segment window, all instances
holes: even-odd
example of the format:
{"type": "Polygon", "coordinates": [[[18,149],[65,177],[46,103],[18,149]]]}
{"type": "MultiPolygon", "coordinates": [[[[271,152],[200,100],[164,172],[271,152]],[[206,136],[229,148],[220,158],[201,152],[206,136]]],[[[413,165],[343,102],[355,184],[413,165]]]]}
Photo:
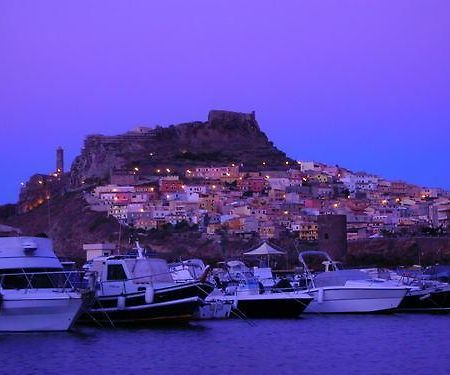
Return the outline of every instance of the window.
{"type": "Polygon", "coordinates": [[[107,276],[107,280],[112,281],[117,281],[126,280],[127,278],[124,270],[122,265],[118,264],[114,265],[108,265],[107,276]]]}
{"type": "Polygon", "coordinates": [[[1,286],[5,289],[15,289],[38,288],[52,288],[64,285],[64,274],[55,274],[51,272],[61,272],[61,269],[31,268],[26,269],[6,269],[1,271],[2,275],[0,277],[1,286]]]}

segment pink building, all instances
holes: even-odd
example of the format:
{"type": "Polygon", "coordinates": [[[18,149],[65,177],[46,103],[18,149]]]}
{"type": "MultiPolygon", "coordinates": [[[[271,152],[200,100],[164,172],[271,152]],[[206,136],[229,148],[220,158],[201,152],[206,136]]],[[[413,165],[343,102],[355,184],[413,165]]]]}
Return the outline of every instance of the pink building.
{"type": "Polygon", "coordinates": [[[211,167],[197,167],[191,170],[187,170],[186,177],[198,178],[209,179],[222,179],[233,178],[237,179],[239,176],[239,166],[233,166],[211,167]]]}

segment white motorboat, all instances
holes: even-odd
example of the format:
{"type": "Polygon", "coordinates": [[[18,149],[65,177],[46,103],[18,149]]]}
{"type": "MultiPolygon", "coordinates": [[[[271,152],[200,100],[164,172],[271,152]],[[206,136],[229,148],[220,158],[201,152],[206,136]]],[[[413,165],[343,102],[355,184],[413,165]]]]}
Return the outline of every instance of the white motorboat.
{"type": "Polygon", "coordinates": [[[81,279],[80,274],[76,272],[64,272],[61,264],[53,251],[51,241],[45,238],[29,237],[5,237],[0,239],[0,332],[58,331],[64,331],[70,329],[75,321],[82,307],[82,294],[74,287],[74,282],[81,279]]]}
{"type": "Polygon", "coordinates": [[[304,274],[300,280],[308,292],[314,299],[308,306],[305,311],[307,313],[366,313],[387,312],[395,310],[400,304],[408,291],[408,288],[404,286],[395,286],[380,279],[370,278],[368,274],[358,270],[342,270],[338,268],[338,262],[334,262],[326,252],[318,251],[306,251],[300,253],[299,259],[304,268],[304,274]],[[304,258],[309,256],[326,258],[321,264],[325,266],[325,272],[313,273],[304,258]]]}
{"type": "Polygon", "coordinates": [[[262,284],[257,280],[249,268],[243,263],[239,261],[230,261],[224,264],[222,270],[217,270],[214,274],[214,279],[218,288],[206,298],[206,302],[211,301],[229,301],[233,302],[232,317],[251,318],[297,318],[305,309],[312,300],[312,297],[306,293],[297,291],[293,292],[266,290],[262,284]]]}

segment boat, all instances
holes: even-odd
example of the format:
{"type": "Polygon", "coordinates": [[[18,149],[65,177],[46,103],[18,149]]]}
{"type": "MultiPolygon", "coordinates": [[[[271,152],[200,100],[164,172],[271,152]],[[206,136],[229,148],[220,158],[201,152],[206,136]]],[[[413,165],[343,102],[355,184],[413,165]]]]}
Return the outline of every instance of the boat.
{"type": "Polygon", "coordinates": [[[435,272],[438,270],[447,269],[443,266],[434,266],[423,269],[418,267],[412,269],[398,269],[397,271],[381,270],[367,270],[367,272],[378,275],[394,285],[400,285],[408,288],[407,294],[398,307],[398,312],[429,313],[441,313],[450,312],[450,286],[447,282],[443,282],[442,272],[435,272]]]}
{"type": "Polygon", "coordinates": [[[243,262],[235,260],[226,262],[221,264],[221,268],[214,270],[212,274],[218,288],[206,298],[206,301],[225,301],[232,302],[232,312],[231,317],[246,318],[297,318],[305,309],[312,300],[312,297],[306,293],[297,291],[292,292],[288,292],[272,290],[266,290],[250,270],[243,262]]]}
{"type": "Polygon", "coordinates": [[[96,275],[97,284],[95,300],[88,312],[82,316],[82,323],[92,322],[109,325],[157,323],[184,322],[191,320],[198,309],[214,287],[210,283],[199,281],[176,283],[173,279],[166,261],[162,259],[144,256],[143,249],[137,245],[138,255],[120,255],[94,258],[86,268],[96,275]]]}
{"type": "MultiPolygon", "coordinates": [[[[170,271],[175,282],[179,283],[192,282],[197,280],[206,279],[210,270],[209,266],[206,266],[201,259],[190,259],[170,264],[169,265],[170,271]]],[[[194,315],[194,319],[200,320],[211,319],[226,319],[230,317],[232,310],[233,302],[226,300],[209,300],[206,297],[203,303],[198,309],[194,315]]]]}
{"type": "Polygon", "coordinates": [[[51,240],[46,238],[34,237],[1,237],[0,242],[0,332],[62,331],[69,330],[75,322],[83,306],[83,297],[80,283],[82,279],[81,273],[73,271],[64,271],[61,263],[54,253],[51,240]]]}
{"type": "Polygon", "coordinates": [[[306,308],[305,313],[369,313],[392,312],[398,308],[408,291],[407,286],[393,285],[379,278],[372,278],[365,272],[358,270],[348,270],[340,269],[340,263],[332,260],[328,253],[321,251],[304,251],[299,254],[299,260],[303,268],[303,273],[299,279],[299,285],[315,299],[306,308]],[[319,264],[325,267],[323,271],[313,272],[312,268],[306,262],[306,257],[313,257],[317,266],[317,259],[326,259],[319,264]]]}

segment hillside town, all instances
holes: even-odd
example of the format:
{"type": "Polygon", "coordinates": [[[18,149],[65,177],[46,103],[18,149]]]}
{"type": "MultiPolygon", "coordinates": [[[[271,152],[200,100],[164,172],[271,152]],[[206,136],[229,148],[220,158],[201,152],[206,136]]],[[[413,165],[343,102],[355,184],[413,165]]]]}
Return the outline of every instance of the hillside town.
{"type": "Polygon", "coordinates": [[[154,176],[141,176],[138,168],[128,172],[112,173],[110,184],[94,188],[87,198],[93,209],[103,211],[126,225],[145,230],[157,229],[165,225],[186,225],[194,227],[210,236],[225,228],[231,234],[245,236],[257,232],[262,239],[276,238],[282,230],[297,233],[300,239],[315,241],[318,234],[317,219],[318,215],[345,215],[347,222],[347,237],[349,241],[380,236],[414,234],[438,233],[446,231],[450,209],[450,192],[435,188],[423,188],[403,182],[391,182],[376,176],[364,173],[353,173],[347,170],[307,161],[298,161],[296,165],[289,166],[284,170],[242,171],[239,165],[187,168],[184,175],[172,174],[169,168],[165,170],[157,169],[154,176]]]}
{"type": "MultiPolygon", "coordinates": [[[[347,241],[390,236],[427,235],[441,235],[447,232],[450,213],[450,192],[436,188],[425,188],[399,181],[389,181],[380,177],[362,172],[355,173],[337,166],[331,166],[311,161],[286,161],[284,166],[273,169],[263,160],[258,171],[249,171],[241,164],[198,166],[193,165],[182,172],[164,168],[155,169],[151,174],[141,172],[137,166],[129,170],[111,171],[109,183],[85,189],[84,196],[91,209],[115,218],[122,224],[143,231],[156,230],[169,226],[190,228],[212,238],[223,232],[244,238],[257,234],[262,239],[272,239],[287,231],[304,241],[316,241],[318,236],[318,216],[337,215],[346,216],[347,241]]],[[[51,189],[58,189],[65,177],[62,149],[57,149],[57,171],[49,175],[35,175],[22,189],[22,196],[27,196],[28,200],[21,200],[20,212],[28,212],[51,198],[51,189]]]]}

